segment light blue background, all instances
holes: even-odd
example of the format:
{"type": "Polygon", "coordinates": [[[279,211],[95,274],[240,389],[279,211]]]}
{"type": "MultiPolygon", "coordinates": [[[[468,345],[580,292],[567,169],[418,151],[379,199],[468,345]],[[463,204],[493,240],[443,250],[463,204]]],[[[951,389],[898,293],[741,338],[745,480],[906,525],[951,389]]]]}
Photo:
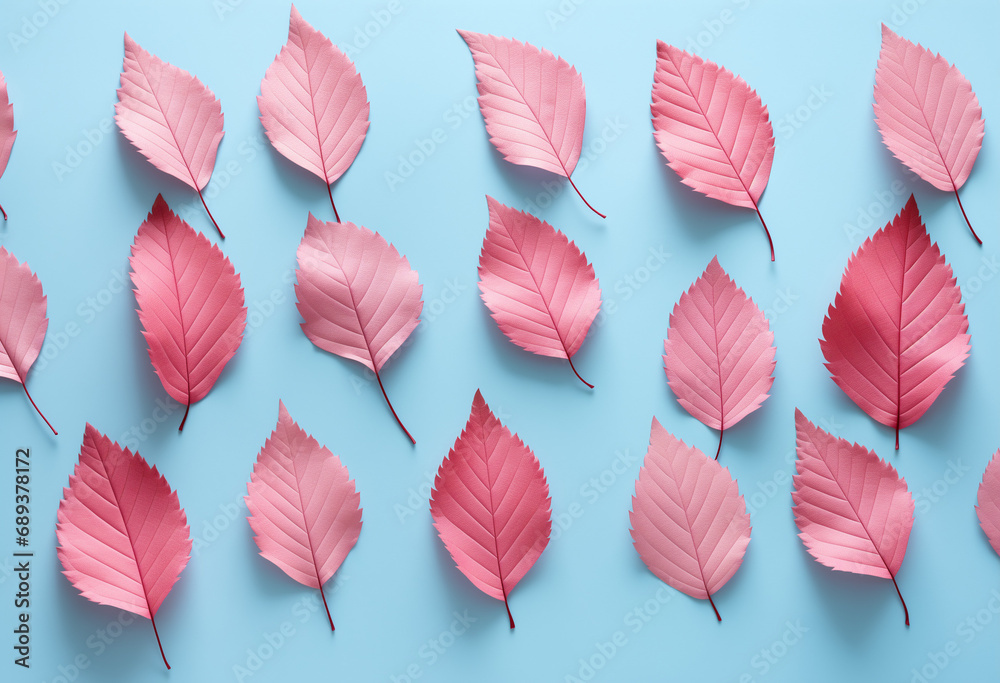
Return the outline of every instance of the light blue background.
{"type": "Polygon", "coordinates": [[[408,256],[424,285],[425,321],[384,373],[388,392],[419,444],[411,449],[361,366],[316,350],[299,330],[289,271],[309,212],[332,218],[323,184],[278,155],[263,138],[255,101],[260,79],[287,36],[288,3],[7,1],[1,11],[0,69],[6,74],[20,133],[0,190],[10,221],[0,227],[0,243],[29,262],[49,294],[47,360],[28,379],[35,399],[61,432],[57,439],[11,382],[2,385],[0,527],[10,530],[15,447],[31,447],[33,506],[33,667],[28,674],[10,664],[13,580],[0,571],[2,677],[57,682],[80,655],[88,665],[77,681],[234,681],[250,649],[263,665],[243,681],[393,681],[409,668],[430,681],[562,681],[580,675],[583,658],[598,664],[596,681],[914,681],[912,669],[926,666],[938,681],[996,681],[1000,569],[974,515],[976,487],[990,454],[998,447],[998,149],[991,131],[963,193],[964,205],[986,244],[978,248],[951,197],[906,173],[881,144],[870,109],[881,22],[944,54],[971,80],[990,123],[1000,114],[996,2],[399,2],[402,9],[366,44],[358,38],[388,3],[301,1],[304,16],[342,47],[350,46],[371,100],[371,130],[353,167],[333,188],[342,217],[380,231],[408,256]],[[663,587],[632,550],[627,515],[652,416],[709,453],[717,436],[679,408],[664,379],[660,357],[671,306],[714,256],[770,315],[779,352],[773,397],[727,435],[722,455],[753,507],[753,536],[743,567],[715,598],[724,621],[717,624],[707,604],[663,587]],[[151,370],[126,279],[130,242],[158,192],[215,239],[193,192],[150,166],[110,125],[127,29],[146,49],[196,74],[222,99],[227,134],[219,150],[209,205],[228,236],[222,248],[242,275],[253,331],[182,432],[180,414],[151,370]],[[865,416],[828,378],[816,339],[850,253],[914,192],[931,234],[953,266],[967,303],[973,348],[969,361],[922,420],[902,433],[898,455],[892,433],[865,416]],[[86,420],[114,438],[130,440],[178,491],[196,540],[196,553],[157,617],[172,673],[161,666],[151,628],[143,619],[119,630],[118,613],[79,596],[60,573],[53,534],[60,494],[74,465],[86,420]],[[503,605],[479,593],[456,569],[430,525],[427,484],[465,422],[473,394],[480,386],[493,408],[534,450],[547,472],[558,529],[542,558],[511,595],[517,630],[509,631],[503,605]],[[691,192],[664,166],[648,122],[656,38],[691,48],[746,77],[770,108],[779,147],[761,209],[775,237],[777,263],[767,261],[766,242],[755,216],[691,192]],[[909,603],[909,630],[890,582],[833,572],[811,560],[796,537],[787,478],[793,470],[793,407],[848,439],[867,445],[896,465],[918,497],[917,517],[898,584],[909,603]],[[356,479],[365,511],[361,539],[327,590],[338,632],[332,635],[318,612],[314,595],[258,556],[240,500],[258,450],[275,424],[280,396],[301,425],[342,457],[356,479]],[[587,391],[564,363],[521,352],[499,333],[476,294],[478,252],[487,224],[485,194],[538,214],[573,237],[595,263],[607,309],[618,307],[592,330],[575,363],[597,390],[587,391]],[[574,64],[585,78],[589,111],[583,152],[589,162],[573,175],[602,222],[559,180],[556,198],[534,199],[554,177],[503,162],[475,111],[474,65],[455,27],[516,37],[548,48],[574,64]],[[438,128],[445,139],[405,181],[390,188],[386,175],[438,128]],[[443,637],[458,612],[477,619],[460,638],[443,637]],[[606,662],[596,647],[622,632],[626,643],[606,662]],[[268,637],[287,623],[295,634],[269,651],[268,637]],[[158,402],[176,408],[163,424],[155,424],[158,402]],[[117,636],[99,653],[100,630],[117,636]]]}

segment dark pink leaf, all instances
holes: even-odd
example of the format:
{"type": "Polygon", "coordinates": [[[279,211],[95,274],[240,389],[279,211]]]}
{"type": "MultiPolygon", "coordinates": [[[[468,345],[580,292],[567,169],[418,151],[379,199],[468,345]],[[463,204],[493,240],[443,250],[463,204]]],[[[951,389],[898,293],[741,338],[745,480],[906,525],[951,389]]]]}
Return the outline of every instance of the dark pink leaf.
{"type": "Polygon", "coordinates": [[[544,473],[533,453],[493,415],[481,394],[477,390],[467,425],[438,470],[430,503],[434,525],[460,571],[478,588],[488,595],[505,602],[511,630],[514,626],[508,602],[508,595],[537,560],[548,543],[551,529],[551,501],[544,473]]]}
{"type": "Polygon", "coordinates": [[[969,355],[968,322],[955,277],[936,244],[931,242],[912,196],[901,213],[869,239],[852,255],[841,281],[841,287],[823,322],[821,347],[833,379],[873,420],[896,429],[896,449],[899,445],[899,430],[913,424],[925,413],[969,355]]]}

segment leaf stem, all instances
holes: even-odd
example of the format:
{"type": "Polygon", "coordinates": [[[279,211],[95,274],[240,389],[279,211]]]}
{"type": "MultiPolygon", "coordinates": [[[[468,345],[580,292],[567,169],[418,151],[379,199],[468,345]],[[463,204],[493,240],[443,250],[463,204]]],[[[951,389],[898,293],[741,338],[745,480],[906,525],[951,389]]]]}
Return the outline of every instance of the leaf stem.
{"type": "Polygon", "coordinates": [[[340,218],[332,196],[332,192],[331,185],[327,184],[328,195],[329,195],[331,205],[333,209],[337,223],[341,223],[340,218]]]}
{"type": "Polygon", "coordinates": [[[907,606],[901,594],[900,590],[896,581],[895,576],[890,575],[892,580],[898,596],[900,600],[904,610],[905,620],[905,625],[909,627],[910,623],[907,606]]]}
{"type": "Polygon", "coordinates": [[[953,184],[954,193],[963,216],[974,238],[975,238],[979,245],[982,245],[982,241],[972,227],[960,198],[958,190],[953,184]]]}
{"type": "Polygon", "coordinates": [[[415,440],[403,424],[398,416],[391,403],[384,388],[379,372],[375,369],[375,375],[386,402],[397,422],[408,438],[410,439],[411,443],[415,445],[415,440]]]}
{"type": "Polygon", "coordinates": [[[5,222],[8,218],[6,211],[3,208],[1,204],[0,206],[0,213],[2,213],[4,221],[5,219],[5,222]]]}
{"type": "Polygon", "coordinates": [[[761,213],[758,207],[756,202],[754,202],[754,208],[761,222],[768,240],[770,251],[770,260],[774,263],[775,258],[773,242],[769,231],[761,213]]]}
{"type": "Polygon", "coordinates": [[[319,588],[328,619],[331,627],[331,631],[335,631],[335,629],[325,595],[324,593],[322,583],[319,588]]]}
{"type": "Polygon", "coordinates": [[[27,388],[25,383],[22,382],[22,386],[30,403],[35,409],[45,422],[47,426],[51,429],[54,435],[58,435],[58,433],[37,406],[31,396],[27,388]]]}
{"type": "Polygon", "coordinates": [[[708,595],[708,599],[714,611],[718,621],[721,622],[722,620],[717,608],[712,597],[710,593],[708,595]]]}
{"type": "Polygon", "coordinates": [[[151,613],[150,618],[154,631],[161,655],[162,658],[167,670],[170,670],[171,668],[165,656],[161,641],[160,640],[154,618],[151,613]]]}
{"type": "Polygon", "coordinates": [[[582,378],[576,369],[573,363],[571,356],[567,354],[567,359],[570,365],[570,366],[574,373],[578,378],[582,382],[590,388],[593,389],[594,385],[588,382],[582,378]]]}
{"type": "Polygon", "coordinates": [[[190,401],[186,406],[184,414],[181,422],[179,426],[178,430],[180,433],[183,429],[187,420],[190,408],[190,401]]]}
{"type": "Polygon", "coordinates": [[[595,213],[602,218],[606,218],[606,215],[596,210],[584,197],[573,181],[571,177],[567,176],[567,178],[575,191],[578,195],[591,210],[595,213]]]}
{"type": "Polygon", "coordinates": [[[506,591],[504,591],[504,602],[506,610],[508,615],[509,621],[509,625],[512,630],[516,627],[509,607],[506,591]]]}
{"type": "Polygon", "coordinates": [[[715,456],[715,460],[718,460],[721,451],[721,447],[723,439],[724,431],[724,427],[720,429],[719,441],[716,455],[715,456]]]}
{"type": "Polygon", "coordinates": [[[207,205],[200,189],[199,188],[198,193],[199,197],[209,217],[212,221],[221,238],[225,240],[225,236],[222,232],[207,205]]]}

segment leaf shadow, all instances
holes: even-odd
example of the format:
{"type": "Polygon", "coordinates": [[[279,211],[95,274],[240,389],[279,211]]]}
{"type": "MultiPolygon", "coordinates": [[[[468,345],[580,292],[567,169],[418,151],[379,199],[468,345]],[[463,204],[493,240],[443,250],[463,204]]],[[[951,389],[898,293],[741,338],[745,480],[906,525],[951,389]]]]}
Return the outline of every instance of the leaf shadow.
{"type": "MultiPolygon", "coordinates": [[[[485,306],[480,306],[480,318],[488,328],[486,336],[491,347],[500,358],[502,364],[506,371],[514,373],[523,378],[530,378],[541,383],[555,386],[561,383],[571,383],[584,392],[591,393],[595,391],[584,385],[574,374],[567,360],[539,355],[523,349],[512,342],[503,334],[485,306]]],[[[586,370],[580,363],[574,362],[582,377],[587,378],[586,370]]],[[[579,358],[588,344],[584,344],[574,358],[579,358]]]]}
{"type": "MultiPolygon", "coordinates": [[[[323,180],[311,172],[290,160],[278,151],[273,145],[269,143],[265,145],[268,151],[267,155],[272,161],[274,170],[282,189],[288,192],[295,198],[297,206],[307,207],[311,213],[321,220],[328,221],[334,221],[333,209],[329,205],[329,198],[325,196],[323,180]]],[[[342,208],[339,203],[336,191],[340,178],[330,187],[334,197],[334,201],[338,203],[338,212],[343,214],[342,208]]],[[[344,175],[350,172],[349,168],[344,175]]]]}
{"type": "Polygon", "coordinates": [[[825,613],[837,634],[855,647],[860,647],[869,642],[878,626],[878,619],[874,618],[874,613],[898,610],[899,624],[903,626],[903,610],[890,580],[835,570],[820,564],[801,547],[799,562],[806,565],[806,573],[814,588],[811,600],[823,604],[825,613]]]}
{"type": "Polygon", "coordinates": [[[161,188],[165,186],[166,192],[190,195],[197,201],[197,192],[187,184],[171,175],[157,168],[135,147],[122,135],[114,135],[119,158],[129,180],[129,186],[133,188],[134,194],[137,200],[142,197],[149,197],[147,207],[151,207],[156,196],[165,192],[161,188]]]}

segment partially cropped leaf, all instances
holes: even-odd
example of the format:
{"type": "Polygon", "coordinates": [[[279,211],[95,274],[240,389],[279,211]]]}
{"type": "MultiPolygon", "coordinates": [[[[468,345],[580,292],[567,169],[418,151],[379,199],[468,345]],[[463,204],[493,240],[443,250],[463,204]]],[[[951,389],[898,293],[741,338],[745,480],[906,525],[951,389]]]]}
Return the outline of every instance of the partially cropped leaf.
{"type": "Polygon", "coordinates": [[[28,373],[41,351],[48,325],[48,319],[46,314],[47,300],[39,280],[26,263],[21,263],[4,248],[0,246],[0,378],[12,380],[21,384],[31,404],[53,432],[57,433],[38,408],[27,389],[26,382],[28,373]]]}
{"type": "Polygon", "coordinates": [[[987,466],[978,490],[976,511],[981,527],[986,534],[993,549],[1000,555],[1000,449],[993,456],[987,466]]]}
{"type": "MultiPolygon", "coordinates": [[[[13,107],[9,100],[7,85],[4,75],[0,71],[0,176],[2,176],[8,163],[12,147],[17,136],[17,132],[14,127],[13,107]]],[[[0,205],[0,213],[6,221],[8,215],[0,205]]]]}

